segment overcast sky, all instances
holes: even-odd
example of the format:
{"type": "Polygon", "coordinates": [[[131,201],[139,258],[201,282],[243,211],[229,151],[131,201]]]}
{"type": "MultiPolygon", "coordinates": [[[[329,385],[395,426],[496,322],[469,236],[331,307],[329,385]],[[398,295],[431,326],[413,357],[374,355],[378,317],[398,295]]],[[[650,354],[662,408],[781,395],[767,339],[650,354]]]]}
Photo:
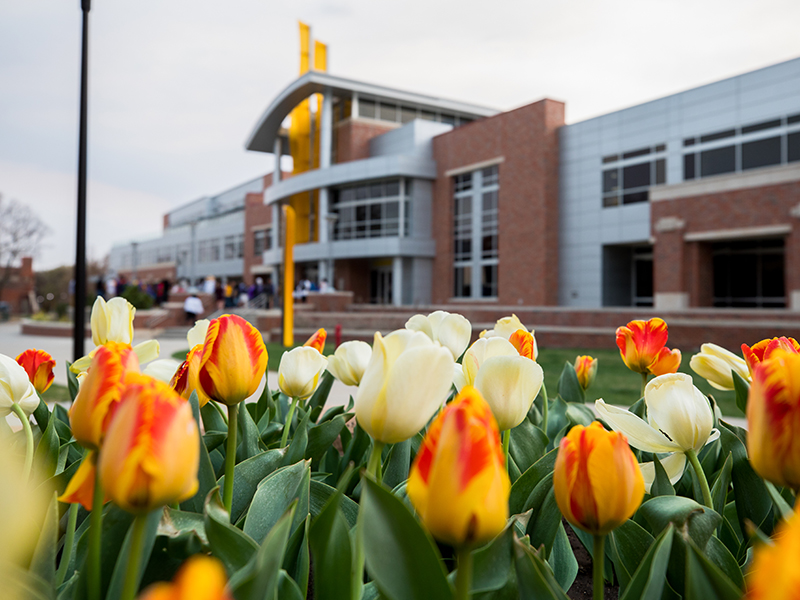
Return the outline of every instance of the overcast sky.
{"type": "MultiPolygon", "coordinates": [[[[159,233],[163,213],[182,203],[219,192],[272,170],[272,155],[244,151],[244,142],[266,105],[298,75],[298,18],[312,25],[312,35],[329,45],[329,71],[333,74],[508,110],[546,96],[567,102],[567,122],[573,122],[800,56],[800,3],[795,0],[696,0],[474,1],[407,0],[395,3],[367,0],[277,2],[265,0],[94,0],[91,14],[90,55],[88,245],[90,259],[104,256],[114,241],[159,233]]],[[[0,9],[0,194],[30,204],[53,230],[34,266],[41,269],[74,261],[80,46],[80,0],[30,0],[4,3],[0,9]]]]}

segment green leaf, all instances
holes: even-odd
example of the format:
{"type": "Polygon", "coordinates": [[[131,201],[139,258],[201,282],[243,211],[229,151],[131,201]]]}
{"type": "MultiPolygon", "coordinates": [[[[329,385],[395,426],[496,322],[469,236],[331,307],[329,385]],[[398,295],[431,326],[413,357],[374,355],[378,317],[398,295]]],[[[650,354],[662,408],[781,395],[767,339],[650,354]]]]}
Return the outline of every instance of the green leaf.
{"type": "MultiPolygon", "coordinates": [[[[118,557],[133,519],[132,515],[110,503],[105,506],[103,514],[103,528],[101,556],[106,557],[118,557]]],[[[88,532],[90,519],[86,517],[79,527],[76,533],[78,540],[75,547],[74,556],[74,565],[80,573],[77,585],[77,590],[86,590],[86,560],[88,545],[88,532]]],[[[110,581],[115,564],[113,560],[107,560],[102,563],[101,570],[101,585],[102,597],[104,597],[110,581]]]]}
{"type": "MultiPolygon", "coordinates": [[[[336,489],[322,482],[312,479],[310,483],[309,510],[312,518],[316,518],[321,512],[325,505],[336,492],[336,489]]],[[[348,525],[348,530],[356,525],[359,507],[353,500],[344,495],[340,501],[339,507],[348,525]]]]}
{"type": "Polygon", "coordinates": [[[576,558],[573,552],[565,529],[563,523],[559,523],[559,527],[554,542],[552,551],[548,560],[556,580],[562,589],[567,590],[571,587],[579,571],[579,566],[576,558]]]}
{"type": "Polygon", "coordinates": [[[545,454],[548,442],[547,435],[538,427],[536,427],[529,419],[524,419],[521,424],[511,430],[510,437],[509,452],[514,461],[522,473],[529,468],[545,454]]]}
{"type": "Polygon", "coordinates": [[[336,490],[328,500],[311,526],[309,535],[311,550],[314,561],[314,597],[318,600],[329,600],[349,599],[352,594],[352,580],[351,576],[352,554],[348,523],[339,509],[342,496],[341,491],[336,490]]]}
{"type": "MultiPolygon", "coordinates": [[[[132,559],[131,552],[132,535],[136,522],[130,526],[117,558],[106,598],[121,598],[123,587],[128,565],[132,559]]],[[[138,590],[146,566],[153,549],[159,522],[162,512],[161,510],[154,510],[147,515],[138,518],[146,519],[145,529],[143,538],[140,570],[136,577],[137,582],[136,589],[138,590]]]]}
{"type": "Polygon", "coordinates": [[[727,547],[716,537],[711,537],[705,549],[704,553],[713,564],[735,585],[742,591],[744,588],[744,578],[740,567],[735,558],[727,547]]]}
{"type": "Polygon", "coordinates": [[[661,532],[671,523],[685,536],[689,537],[696,543],[699,548],[704,548],[709,538],[713,535],[714,531],[721,521],[722,517],[718,513],[699,504],[692,499],[679,496],[662,496],[646,501],[639,509],[654,531],[661,532]]]}
{"type": "Polygon", "coordinates": [[[258,600],[274,598],[285,553],[290,530],[295,517],[296,504],[292,503],[269,532],[257,553],[253,554],[247,565],[229,579],[229,586],[237,600],[258,600]]]}
{"type": "Polygon", "coordinates": [[[535,499],[530,505],[526,505],[525,510],[533,510],[526,532],[530,537],[530,544],[536,548],[544,544],[545,551],[544,558],[547,559],[550,555],[556,535],[561,524],[561,513],[556,501],[554,489],[552,485],[552,475],[550,475],[539,484],[532,495],[535,499]]]}
{"type": "Polygon", "coordinates": [[[255,414],[255,421],[260,424],[261,419],[265,414],[268,415],[270,409],[273,404],[272,399],[271,392],[269,387],[268,378],[265,378],[265,384],[262,393],[257,402],[255,414]]]}
{"type": "Polygon", "coordinates": [[[305,458],[310,459],[316,464],[339,435],[341,431],[345,426],[345,420],[343,416],[338,416],[333,419],[312,427],[308,431],[308,440],[304,456],[305,458]]]}
{"type": "Polygon", "coordinates": [[[33,414],[39,429],[43,434],[49,422],[50,416],[50,412],[45,402],[40,399],[39,403],[36,409],[34,410],[33,414]]]}
{"type": "Polygon", "coordinates": [[[58,502],[54,493],[53,498],[49,504],[41,530],[30,565],[30,571],[51,585],[55,585],[56,561],[56,554],[59,529],[58,502]]]}
{"type": "MultiPolygon", "coordinates": [[[[280,466],[286,453],[286,449],[274,449],[263,452],[236,465],[234,469],[234,486],[231,511],[233,522],[238,522],[249,505],[260,482],[280,466]]],[[[223,475],[216,484],[222,489],[224,485],[225,476],[223,475]]]]}
{"type": "Polygon", "coordinates": [[[565,434],[570,425],[567,416],[567,411],[568,407],[566,403],[560,396],[556,396],[549,404],[549,409],[548,426],[546,432],[549,440],[548,448],[554,449],[560,441],[560,437],[565,434]]]}
{"type": "Polygon", "coordinates": [[[620,585],[620,592],[623,593],[630,582],[634,573],[654,541],[653,536],[637,523],[630,519],[608,535],[608,545],[614,566],[620,585]]]}
{"type": "Polygon", "coordinates": [[[568,360],[564,366],[558,382],[558,393],[566,402],[585,403],[585,394],[579,382],[573,365],[568,360]]]}
{"type": "Polygon", "coordinates": [[[504,530],[489,543],[473,552],[473,574],[471,588],[472,594],[481,593],[501,589],[507,582],[510,570],[513,566],[513,542],[514,538],[513,525],[509,524],[504,530]]]}
{"type": "Polygon", "coordinates": [[[279,570],[279,576],[277,596],[280,600],[305,600],[306,595],[298,585],[285,570],[279,570]]]}
{"type": "MultiPolygon", "coordinates": [[[[202,437],[199,442],[198,491],[193,497],[181,503],[182,509],[191,511],[197,513],[202,513],[205,501],[209,493],[216,485],[216,478],[213,466],[207,449],[202,437]]],[[[200,431],[200,410],[196,392],[192,392],[189,401],[196,423],[200,431]]]]}
{"type": "Polygon", "coordinates": [[[733,380],[735,395],[736,406],[740,409],[743,414],[746,414],[747,405],[750,385],[734,370],[731,371],[733,380]]]}
{"type": "Polygon", "coordinates": [[[35,452],[34,460],[37,470],[45,479],[54,476],[57,468],[60,448],[60,440],[56,430],[56,419],[49,419],[35,452]]]}
{"type": "Polygon", "coordinates": [[[242,404],[238,413],[238,428],[240,435],[240,442],[237,448],[237,463],[257,455],[262,452],[259,430],[250,413],[246,408],[244,404],[242,404]]]}
{"type": "Polygon", "coordinates": [[[569,423],[574,426],[579,424],[588,427],[592,422],[596,420],[596,417],[589,405],[577,403],[568,403],[567,406],[566,416],[569,423]]]}
{"type": "Polygon", "coordinates": [[[74,402],[77,395],[79,389],[79,385],[76,374],[72,372],[70,368],[72,364],[71,362],[67,361],[66,366],[68,386],[67,386],[71,401],[74,402]]]}
{"type": "Polygon", "coordinates": [[[205,532],[204,515],[200,514],[173,509],[169,507],[164,507],[161,519],[158,528],[157,535],[172,538],[176,538],[183,534],[190,532],[195,535],[202,545],[208,546],[208,540],[205,532]]]}
{"type": "Polygon", "coordinates": [[[732,453],[728,452],[727,456],[719,473],[711,489],[712,501],[715,511],[722,515],[724,512],[727,499],[728,488],[730,488],[732,467],[732,453]]]}
{"type": "Polygon", "coordinates": [[[307,406],[309,413],[317,409],[321,411],[327,399],[333,384],[334,378],[330,372],[326,370],[323,373],[318,386],[314,393],[308,401],[307,406]]]}
{"type": "Polygon", "coordinates": [[[660,600],[666,584],[668,566],[672,547],[674,527],[670,524],[655,540],[641,561],[633,575],[620,600],[660,600]]]}
{"type": "Polygon", "coordinates": [[[23,569],[9,562],[7,562],[0,567],[0,580],[2,580],[2,586],[3,596],[7,598],[25,600],[52,600],[55,596],[52,584],[42,579],[32,572],[23,569]]]}
{"type": "Polygon", "coordinates": [[[515,481],[510,490],[509,503],[510,514],[520,514],[524,512],[529,498],[539,483],[553,472],[554,467],[557,454],[557,450],[553,449],[542,457],[528,469],[515,481]]]}
{"type": "Polygon", "coordinates": [[[514,544],[515,558],[515,567],[519,597],[524,598],[567,600],[567,596],[559,586],[548,564],[525,542],[515,538],[514,544]]]}
{"type": "Polygon", "coordinates": [[[765,481],[766,487],[775,507],[775,509],[780,515],[782,519],[787,520],[793,514],[794,510],[780,494],[775,486],[771,482],[765,481]]]}
{"type": "Polygon", "coordinates": [[[674,487],[673,487],[665,470],[659,459],[656,455],[653,455],[653,460],[655,471],[655,477],[654,482],[651,487],[650,495],[653,497],[662,496],[674,496],[676,495],[674,487]]]}
{"type": "Polygon", "coordinates": [[[411,462],[411,440],[407,440],[393,445],[386,460],[383,472],[383,483],[391,489],[408,478],[411,462]]]}
{"type": "Polygon", "coordinates": [[[205,431],[227,431],[228,429],[227,424],[213,404],[213,399],[204,405],[200,410],[200,414],[203,422],[205,431]]]}
{"type": "Polygon", "coordinates": [[[721,571],[692,544],[688,544],[686,555],[686,591],[685,596],[686,600],[707,600],[711,598],[718,600],[739,600],[741,592],[721,571]]]}
{"type": "Polygon", "coordinates": [[[288,541],[283,563],[283,568],[286,572],[297,584],[304,599],[308,590],[311,560],[309,547],[310,515],[307,515],[302,525],[296,528],[294,532],[290,537],[288,541]]]}
{"type": "Polygon", "coordinates": [[[364,546],[367,570],[383,594],[392,600],[418,600],[450,598],[452,594],[437,547],[403,502],[377,483],[365,477],[363,481],[361,510],[364,523],[364,546]]]}
{"type": "Polygon", "coordinates": [[[308,442],[308,425],[310,417],[310,412],[306,412],[293,433],[285,456],[282,465],[291,465],[303,461],[308,442]]]}
{"type": "Polygon", "coordinates": [[[263,540],[266,535],[285,512],[290,505],[297,503],[295,519],[292,529],[298,527],[307,516],[309,509],[310,461],[302,461],[289,466],[281,468],[266,477],[259,485],[253,498],[244,523],[243,531],[254,540],[263,540]]]}
{"type": "Polygon", "coordinates": [[[219,487],[215,487],[209,494],[206,500],[204,510],[205,517],[204,522],[206,533],[213,555],[220,559],[228,572],[229,576],[245,566],[258,551],[258,544],[249,536],[230,524],[230,518],[222,503],[219,493],[219,487]]]}

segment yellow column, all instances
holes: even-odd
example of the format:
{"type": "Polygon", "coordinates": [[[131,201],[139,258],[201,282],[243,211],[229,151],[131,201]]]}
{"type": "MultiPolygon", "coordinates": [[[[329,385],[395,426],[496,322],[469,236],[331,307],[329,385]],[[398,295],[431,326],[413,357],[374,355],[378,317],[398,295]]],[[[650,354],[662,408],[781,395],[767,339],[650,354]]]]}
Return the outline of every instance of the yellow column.
{"type": "Polygon", "coordinates": [[[284,347],[290,347],[294,345],[294,334],[293,329],[294,321],[293,300],[294,280],[294,270],[293,247],[295,243],[295,211],[290,205],[283,205],[284,217],[284,225],[285,229],[284,238],[284,279],[283,292],[284,296],[283,309],[283,343],[284,347]]]}

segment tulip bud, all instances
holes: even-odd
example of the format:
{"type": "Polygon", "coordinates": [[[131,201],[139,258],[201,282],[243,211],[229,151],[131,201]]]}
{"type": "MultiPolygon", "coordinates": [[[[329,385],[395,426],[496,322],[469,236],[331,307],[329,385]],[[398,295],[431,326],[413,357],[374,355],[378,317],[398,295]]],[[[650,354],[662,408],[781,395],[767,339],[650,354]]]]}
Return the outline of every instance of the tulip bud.
{"type": "Polygon", "coordinates": [[[132,304],[122,297],[116,297],[107,302],[99,295],[93,305],[91,317],[92,342],[97,346],[105,345],[108,341],[131,345],[133,337],[133,322],[135,309],[132,304]]]}
{"type": "Polygon", "coordinates": [[[199,383],[199,374],[203,351],[203,345],[199,344],[192,348],[189,352],[186,359],[178,368],[173,375],[169,383],[172,388],[183,398],[188,400],[191,396],[192,392],[196,392],[199,406],[202,407],[210,401],[209,397],[203,390],[199,383]]]}
{"type": "Polygon", "coordinates": [[[474,386],[482,395],[491,408],[500,430],[513,429],[524,420],[543,384],[543,370],[539,364],[523,356],[494,356],[486,360],[481,366],[475,378],[474,386]]]}
{"type": "Polygon", "coordinates": [[[800,487],[800,439],[797,435],[797,429],[800,422],[800,354],[778,350],[773,352],[770,357],[756,365],[749,393],[747,408],[748,431],[747,442],[749,458],[754,470],[762,477],[780,486],[788,486],[797,491],[800,487]]]}
{"type": "Polygon", "coordinates": [[[316,389],[319,383],[320,377],[327,367],[327,360],[316,348],[308,346],[301,346],[284,353],[281,357],[278,373],[278,379],[279,387],[283,393],[290,397],[304,399],[310,397],[316,389]]]}
{"type": "Polygon", "coordinates": [[[12,413],[12,405],[17,404],[23,410],[26,415],[30,415],[39,405],[39,398],[26,370],[14,360],[7,356],[0,354],[0,417],[4,417],[12,413]]]}
{"type": "Polygon", "coordinates": [[[342,344],[337,348],[333,356],[328,357],[328,362],[327,369],[333,376],[346,385],[351,386],[358,386],[362,378],[370,359],[372,352],[372,348],[366,342],[360,341],[350,341],[342,344]]]}
{"type": "Polygon", "coordinates": [[[445,401],[451,388],[454,362],[450,351],[433,341],[423,333],[402,329],[393,332],[383,338],[379,332],[375,333],[372,355],[360,383],[355,402],[355,409],[358,422],[374,440],[384,443],[397,443],[412,437],[424,427],[436,411],[445,401]]]}
{"type": "Polygon", "coordinates": [[[315,349],[321,354],[323,354],[325,344],[327,335],[325,328],[319,328],[304,344],[305,347],[310,347],[315,349]]]}
{"type": "Polygon", "coordinates": [[[661,318],[653,318],[648,321],[636,320],[629,322],[627,326],[619,327],[616,332],[616,343],[620,350],[621,356],[627,367],[633,371],[645,374],[661,375],[676,372],[680,365],[681,359],[681,353],[677,349],[670,351],[665,345],[668,338],[668,331],[666,323],[661,318]]]}
{"type": "Polygon", "coordinates": [[[120,401],[125,374],[130,371],[138,372],[138,361],[134,352],[126,345],[110,342],[104,346],[100,346],[94,354],[88,371],[82,382],[77,395],[69,411],[70,423],[73,435],[80,445],[89,449],[96,450],[101,447],[107,427],[112,406],[120,401]]]}
{"type": "Polygon", "coordinates": [[[139,600],[184,600],[188,599],[207,600],[234,600],[232,596],[226,587],[227,576],[224,568],[218,559],[200,554],[196,554],[189,558],[181,567],[176,574],[172,582],[160,582],[150,585],[139,598],[139,600]]]}
{"type": "Polygon", "coordinates": [[[576,358],[574,366],[577,378],[579,383],[584,390],[591,386],[596,376],[598,365],[598,359],[592,357],[587,355],[583,355],[576,358]]]}
{"type": "Polygon", "coordinates": [[[526,327],[521,322],[519,318],[514,313],[510,316],[501,318],[496,323],[494,328],[490,330],[481,331],[480,338],[501,337],[508,340],[512,334],[519,330],[528,331],[526,327]]]}
{"type": "Polygon", "coordinates": [[[476,340],[466,352],[462,360],[462,369],[466,385],[474,385],[479,370],[484,362],[490,358],[497,356],[505,356],[516,357],[520,355],[517,349],[507,340],[500,337],[487,337],[476,340]]]}
{"type": "Polygon", "coordinates": [[[465,387],[455,400],[447,405],[430,426],[411,469],[407,485],[408,496],[425,526],[437,540],[456,546],[479,545],[495,537],[507,525],[510,484],[498,428],[489,406],[474,388],[465,387]]]}
{"type": "Polygon", "coordinates": [[[519,329],[509,337],[509,341],[517,350],[520,355],[535,361],[538,357],[538,349],[535,338],[533,334],[523,329],[519,329]]]}
{"type": "Polygon", "coordinates": [[[255,393],[267,368],[268,355],[260,332],[248,322],[237,315],[224,315],[210,322],[206,335],[199,370],[199,383],[205,393],[213,400],[231,406],[239,403],[255,393]]]}
{"type": "Polygon", "coordinates": [[[796,567],[796,558],[800,552],[800,514],[794,512],[789,518],[778,526],[773,537],[774,544],[756,544],[752,564],[747,577],[747,600],[771,600],[796,598],[797,592],[800,588],[800,571],[796,567]]]}
{"type": "Polygon", "coordinates": [[[56,362],[50,354],[42,350],[29,349],[17,356],[16,362],[25,369],[29,379],[38,393],[43,394],[50,386],[54,379],[53,369],[55,366],[56,362]]]}
{"type": "Polygon", "coordinates": [[[701,352],[692,356],[690,366],[694,372],[706,379],[711,386],[720,390],[734,390],[734,385],[732,372],[736,372],[745,380],[751,379],[747,364],[744,360],[724,348],[711,343],[701,345],[701,352]]]}
{"type": "Polygon", "coordinates": [[[750,347],[743,343],[741,348],[749,369],[751,375],[753,374],[757,365],[768,358],[777,350],[781,350],[792,353],[800,353],[800,345],[794,338],[781,337],[777,338],[765,339],[750,347]]]}
{"type": "Polygon", "coordinates": [[[644,495],[644,481],[637,461],[627,442],[625,436],[619,433],[606,431],[599,422],[594,421],[588,428],[577,424],[560,442],[553,475],[553,484],[556,500],[560,510],[569,523],[593,535],[605,535],[628,520],[640,505],[644,495]]]}
{"type": "Polygon", "coordinates": [[[405,328],[412,331],[419,331],[426,334],[433,342],[438,342],[452,353],[454,360],[458,359],[464,352],[468,345],[472,334],[472,327],[469,321],[460,314],[443,311],[435,311],[426,316],[419,314],[413,316],[405,323],[405,328]]]}
{"type": "Polygon", "coordinates": [[[198,489],[199,433],[189,404],[165,383],[140,374],[127,373],[122,396],[115,410],[108,429],[99,465],[101,479],[109,498],[122,509],[135,514],[143,514],[162,506],[183,501],[193,496],[198,489]]]}

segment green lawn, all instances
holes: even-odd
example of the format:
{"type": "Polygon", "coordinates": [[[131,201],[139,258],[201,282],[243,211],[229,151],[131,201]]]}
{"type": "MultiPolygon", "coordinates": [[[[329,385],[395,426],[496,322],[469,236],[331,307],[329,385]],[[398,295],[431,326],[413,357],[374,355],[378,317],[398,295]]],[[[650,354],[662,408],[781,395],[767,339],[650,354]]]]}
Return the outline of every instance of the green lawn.
{"type": "Polygon", "coordinates": [[[70,398],[67,386],[53,383],[42,396],[43,400],[48,403],[59,402],[70,402],[70,398]]]}

